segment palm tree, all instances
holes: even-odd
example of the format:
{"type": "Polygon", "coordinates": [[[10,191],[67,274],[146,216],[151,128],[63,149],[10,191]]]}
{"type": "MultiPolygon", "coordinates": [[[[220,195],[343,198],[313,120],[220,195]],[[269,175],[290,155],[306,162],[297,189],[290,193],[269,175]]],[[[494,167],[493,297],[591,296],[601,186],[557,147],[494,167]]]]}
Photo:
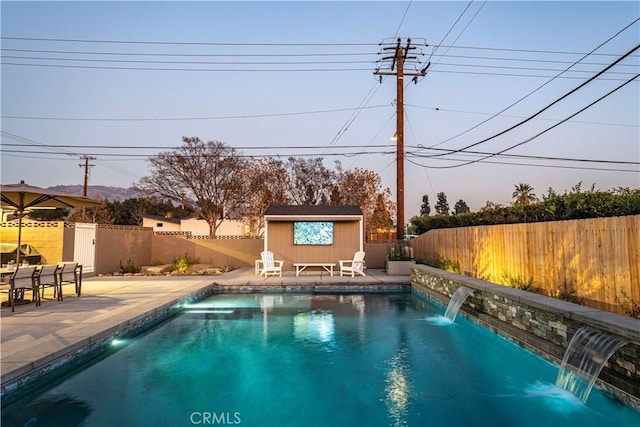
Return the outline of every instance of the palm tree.
{"type": "Polygon", "coordinates": [[[538,199],[534,192],[534,188],[526,183],[520,183],[515,186],[515,190],[512,195],[515,205],[529,205],[539,200],[538,199]]]}

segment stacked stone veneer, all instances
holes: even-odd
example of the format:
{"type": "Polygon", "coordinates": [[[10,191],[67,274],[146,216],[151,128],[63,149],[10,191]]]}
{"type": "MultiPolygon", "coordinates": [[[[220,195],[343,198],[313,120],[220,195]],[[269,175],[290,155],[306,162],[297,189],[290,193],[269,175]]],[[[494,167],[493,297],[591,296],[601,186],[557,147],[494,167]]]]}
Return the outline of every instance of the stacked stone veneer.
{"type": "Polygon", "coordinates": [[[571,339],[579,328],[585,326],[600,330],[608,334],[622,338],[629,342],[611,357],[598,377],[597,385],[607,393],[640,410],[640,321],[626,317],[524,291],[511,288],[421,265],[412,268],[411,279],[412,289],[416,292],[447,305],[457,288],[463,286],[476,290],[466,300],[460,311],[472,320],[548,360],[559,365],[571,339]]]}

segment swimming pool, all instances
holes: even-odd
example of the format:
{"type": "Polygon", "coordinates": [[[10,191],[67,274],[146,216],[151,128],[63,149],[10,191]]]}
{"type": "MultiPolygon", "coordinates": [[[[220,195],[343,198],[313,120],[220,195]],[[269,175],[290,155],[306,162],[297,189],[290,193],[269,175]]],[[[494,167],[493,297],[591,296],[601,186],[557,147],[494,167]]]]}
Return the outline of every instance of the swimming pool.
{"type": "Polygon", "coordinates": [[[458,315],[454,325],[441,321],[444,308],[413,294],[234,294],[218,295],[184,308],[184,313],[129,341],[114,342],[111,353],[2,410],[2,425],[171,426],[214,425],[281,426],[564,426],[640,426],[640,414],[594,390],[585,405],[553,385],[559,368],[458,315]]]}

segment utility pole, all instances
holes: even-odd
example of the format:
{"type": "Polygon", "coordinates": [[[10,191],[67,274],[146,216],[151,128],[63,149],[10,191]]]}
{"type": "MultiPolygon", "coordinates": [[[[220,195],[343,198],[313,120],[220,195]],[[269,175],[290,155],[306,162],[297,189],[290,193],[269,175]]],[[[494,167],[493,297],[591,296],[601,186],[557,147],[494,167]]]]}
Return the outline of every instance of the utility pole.
{"type": "MultiPolygon", "coordinates": [[[[85,155],[80,159],[84,159],[84,164],[79,164],[80,167],[84,167],[84,180],[83,193],[83,197],[87,197],[88,183],[88,178],[91,166],[92,167],[96,165],[88,163],[91,160],[95,160],[95,157],[85,155]]],[[[82,206],[82,222],[86,222],[86,208],[82,206]]]]}
{"type": "MultiPolygon", "coordinates": [[[[420,62],[417,55],[415,55],[417,47],[411,45],[411,39],[407,37],[406,46],[402,47],[402,39],[398,38],[395,46],[388,45],[383,42],[381,54],[387,51],[394,51],[393,55],[389,56],[384,56],[377,62],[382,63],[392,62],[387,71],[383,71],[379,65],[374,72],[375,75],[379,75],[381,84],[383,75],[396,75],[397,97],[397,125],[396,129],[397,155],[397,181],[396,198],[397,200],[396,239],[400,240],[404,239],[404,135],[404,76],[413,76],[413,82],[417,84],[418,78],[426,75],[426,71],[430,64],[429,62],[425,67],[418,71],[417,66],[420,62]],[[405,64],[411,64],[415,66],[415,71],[405,72],[405,64]]],[[[422,56],[424,52],[418,53],[422,56]]]]}
{"type": "Polygon", "coordinates": [[[85,160],[83,164],[79,164],[80,167],[84,167],[85,171],[84,172],[84,178],[83,197],[87,197],[88,182],[88,178],[90,170],[90,167],[96,166],[94,164],[90,164],[89,161],[91,160],[95,160],[96,158],[95,157],[84,155],[86,156],[84,156],[80,158],[85,160]]]}

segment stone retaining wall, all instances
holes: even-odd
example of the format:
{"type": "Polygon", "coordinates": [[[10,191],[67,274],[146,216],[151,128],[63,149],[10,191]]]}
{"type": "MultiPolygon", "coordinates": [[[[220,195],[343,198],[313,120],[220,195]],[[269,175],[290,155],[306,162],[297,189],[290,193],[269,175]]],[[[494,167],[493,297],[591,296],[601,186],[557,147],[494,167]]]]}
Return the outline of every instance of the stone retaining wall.
{"type": "Polygon", "coordinates": [[[429,298],[434,299],[446,305],[459,287],[464,286],[475,290],[467,299],[460,310],[472,320],[544,358],[559,366],[571,339],[580,327],[587,326],[621,338],[629,342],[611,357],[598,377],[597,385],[607,393],[640,410],[640,321],[626,317],[524,291],[498,285],[422,265],[412,268],[411,283],[413,290],[429,298]]]}

